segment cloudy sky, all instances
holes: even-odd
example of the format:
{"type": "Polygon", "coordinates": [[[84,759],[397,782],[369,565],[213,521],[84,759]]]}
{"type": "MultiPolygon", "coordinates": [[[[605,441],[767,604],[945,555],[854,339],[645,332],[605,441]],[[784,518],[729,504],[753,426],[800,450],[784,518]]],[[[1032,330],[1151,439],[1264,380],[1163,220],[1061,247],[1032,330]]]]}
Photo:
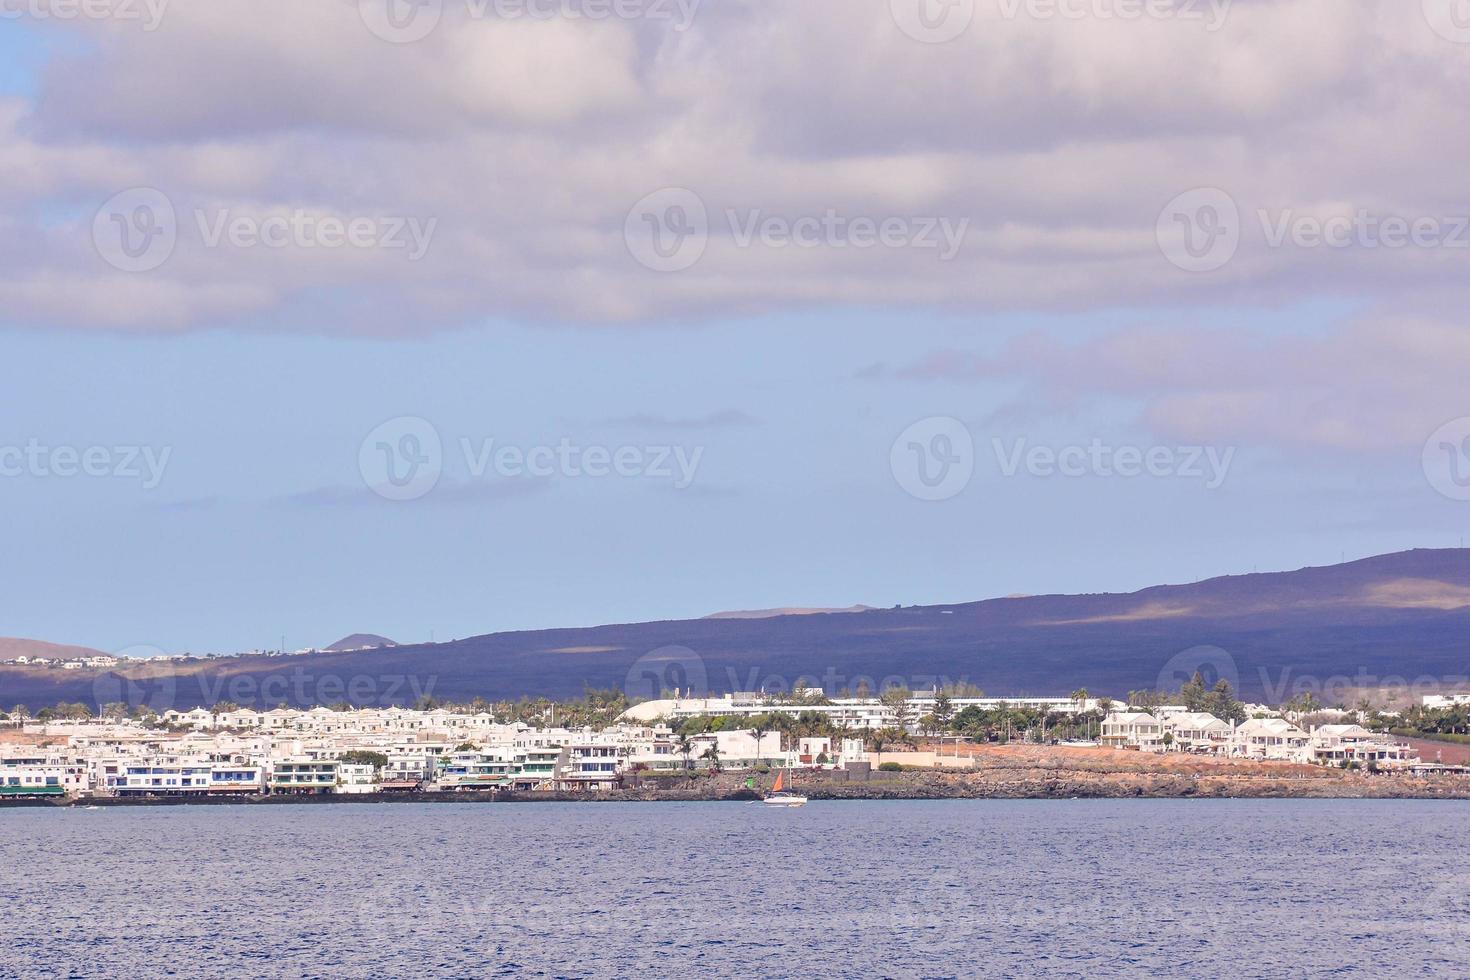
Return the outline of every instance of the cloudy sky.
{"type": "Polygon", "coordinates": [[[203,651],[318,644],[361,629],[408,641],[509,629],[700,615],[717,609],[952,601],[1023,592],[1116,590],[1459,542],[1470,508],[1470,193],[1470,3],[1454,0],[461,0],[2,0],[0,11],[0,507],[6,526],[0,633],[103,647],[203,651]]]}

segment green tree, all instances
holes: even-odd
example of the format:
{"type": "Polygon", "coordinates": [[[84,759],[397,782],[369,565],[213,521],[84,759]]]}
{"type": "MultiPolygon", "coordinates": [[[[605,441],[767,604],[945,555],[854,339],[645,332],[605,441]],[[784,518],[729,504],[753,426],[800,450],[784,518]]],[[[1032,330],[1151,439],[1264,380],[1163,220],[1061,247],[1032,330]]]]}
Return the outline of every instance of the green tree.
{"type": "Polygon", "coordinates": [[[1242,722],[1247,719],[1244,705],[1236,699],[1232,687],[1226,679],[1220,678],[1206,696],[1202,710],[1226,721],[1242,722]]]}
{"type": "Polygon", "coordinates": [[[713,772],[718,773],[722,771],[721,760],[717,742],[711,744],[707,750],[702,754],[701,758],[708,761],[709,769],[713,772]]]}
{"type": "Polygon", "coordinates": [[[691,761],[695,746],[693,739],[688,733],[680,732],[674,738],[674,749],[684,759],[684,767],[686,774],[691,774],[692,770],[691,761]]]}
{"type": "Polygon", "coordinates": [[[388,766],[389,760],[385,754],[364,750],[352,750],[342,754],[340,761],[345,764],[362,765],[371,765],[379,771],[388,766]]]}
{"type": "Polygon", "coordinates": [[[955,714],[953,702],[946,690],[942,690],[937,694],[932,713],[936,727],[943,731],[949,730],[955,714]]]}
{"type": "Polygon", "coordinates": [[[1180,689],[1180,701],[1189,711],[1196,712],[1205,710],[1205,701],[1207,693],[1202,675],[1199,671],[1196,671],[1190,680],[1180,689]]]}
{"type": "Polygon", "coordinates": [[[893,719],[893,727],[906,734],[912,721],[912,709],[909,704],[909,700],[912,696],[912,692],[907,688],[895,685],[884,690],[880,697],[881,704],[887,708],[893,719]]]}
{"type": "Polygon", "coordinates": [[[769,717],[763,714],[754,716],[749,719],[750,730],[756,741],[756,764],[759,765],[762,761],[761,757],[763,736],[771,730],[769,717]]]}

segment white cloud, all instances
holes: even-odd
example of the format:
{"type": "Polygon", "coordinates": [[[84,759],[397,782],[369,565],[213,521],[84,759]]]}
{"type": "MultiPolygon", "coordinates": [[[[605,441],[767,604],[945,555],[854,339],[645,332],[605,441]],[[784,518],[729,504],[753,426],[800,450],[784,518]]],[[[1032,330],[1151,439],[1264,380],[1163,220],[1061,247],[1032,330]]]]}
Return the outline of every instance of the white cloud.
{"type": "Polygon", "coordinates": [[[1436,36],[1414,5],[1400,0],[1235,2],[1219,31],[1186,21],[1004,19],[1000,3],[978,0],[976,22],[949,44],[919,44],[896,27],[885,0],[703,3],[687,32],[661,20],[478,20],[452,1],[439,28],[417,44],[390,44],[372,36],[349,0],[178,0],[152,34],[117,24],[77,23],[88,39],[46,69],[34,100],[0,102],[0,219],[12,232],[0,284],[11,321],[140,329],[230,326],[412,333],[498,316],[598,321],[725,315],[833,304],[984,310],[1271,303],[1346,293],[1381,303],[1434,291],[1463,299],[1463,252],[1268,248],[1255,210],[1322,213],[1362,207],[1384,215],[1449,216],[1468,210],[1459,165],[1470,145],[1470,48],[1436,36]],[[438,219],[432,250],[418,263],[395,253],[205,248],[190,229],[194,211],[225,208],[438,219]],[[813,248],[740,245],[726,212],[759,217],[970,221],[962,250],[948,263],[924,249],[825,242],[813,248]],[[91,208],[134,185],[164,190],[184,218],[175,254],[158,270],[125,278],[100,260],[90,242],[91,208]],[[1186,274],[1163,258],[1153,232],[1161,207],[1181,191],[1198,185],[1226,189],[1246,216],[1238,253],[1216,273],[1186,274]],[[661,186],[695,190],[710,214],[709,245],[693,268],[656,274],[636,263],[622,237],[630,206],[661,186]]]}

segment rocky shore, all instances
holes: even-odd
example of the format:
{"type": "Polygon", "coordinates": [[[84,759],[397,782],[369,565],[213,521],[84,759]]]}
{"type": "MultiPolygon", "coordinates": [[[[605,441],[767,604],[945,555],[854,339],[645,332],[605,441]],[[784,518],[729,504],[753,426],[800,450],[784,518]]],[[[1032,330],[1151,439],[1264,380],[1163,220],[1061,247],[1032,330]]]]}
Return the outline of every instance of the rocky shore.
{"type": "MultiPolygon", "coordinates": [[[[1258,762],[1183,755],[1158,755],[1094,748],[1031,746],[970,746],[961,758],[942,761],[965,768],[928,769],[897,772],[815,772],[798,774],[797,789],[814,800],[1049,799],[1203,798],[1470,799],[1470,776],[1352,771],[1286,763],[1258,762]]],[[[273,805],[378,803],[553,802],[752,801],[770,784],[770,775],[755,776],[757,791],[747,787],[748,772],[634,779],[621,790],[588,794],[492,791],[212,798],[186,801],[179,798],[11,801],[0,804],[33,806],[273,805]]]]}

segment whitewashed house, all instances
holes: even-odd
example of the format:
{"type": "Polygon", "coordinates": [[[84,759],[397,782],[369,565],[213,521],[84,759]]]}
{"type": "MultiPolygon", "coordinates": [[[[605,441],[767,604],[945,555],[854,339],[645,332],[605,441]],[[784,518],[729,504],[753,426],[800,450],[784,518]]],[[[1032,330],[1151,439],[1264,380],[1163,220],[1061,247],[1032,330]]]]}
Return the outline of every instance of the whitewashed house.
{"type": "Polygon", "coordinates": [[[1412,761],[1414,754],[1407,745],[1354,724],[1320,725],[1310,733],[1309,744],[1312,761],[1330,764],[1339,764],[1345,762],[1396,764],[1412,761]]]}
{"type": "Polygon", "coordinates": [[[1105,717],[1102,723],[1100,740],[1103,745],[1119,748],[1137,748],[1142,750],[1157,751],[1162,747],[1162,726],[1159,720],[1150,714],[1141,712],[1115,712],[1105,717]]]}
{"type": "Polygon", "coordinates": [[[1281,718],[1249,719],[1235,729],[1230,745],[1230,755],[1248,758],[1305,762],[1309,759],[1308,745],[1310,736],[1295,725],[1281,718]]]}
{"type": "Polygon", "coordinates": [[[1228,749],[1233,729],[1231,724],[1205,712],[1185,712],[1165,714],[1159,719],[1163,733],[1171,736],[1170,746],[1173,750],[1215,754],[1224,754],[1228,749]]]}

